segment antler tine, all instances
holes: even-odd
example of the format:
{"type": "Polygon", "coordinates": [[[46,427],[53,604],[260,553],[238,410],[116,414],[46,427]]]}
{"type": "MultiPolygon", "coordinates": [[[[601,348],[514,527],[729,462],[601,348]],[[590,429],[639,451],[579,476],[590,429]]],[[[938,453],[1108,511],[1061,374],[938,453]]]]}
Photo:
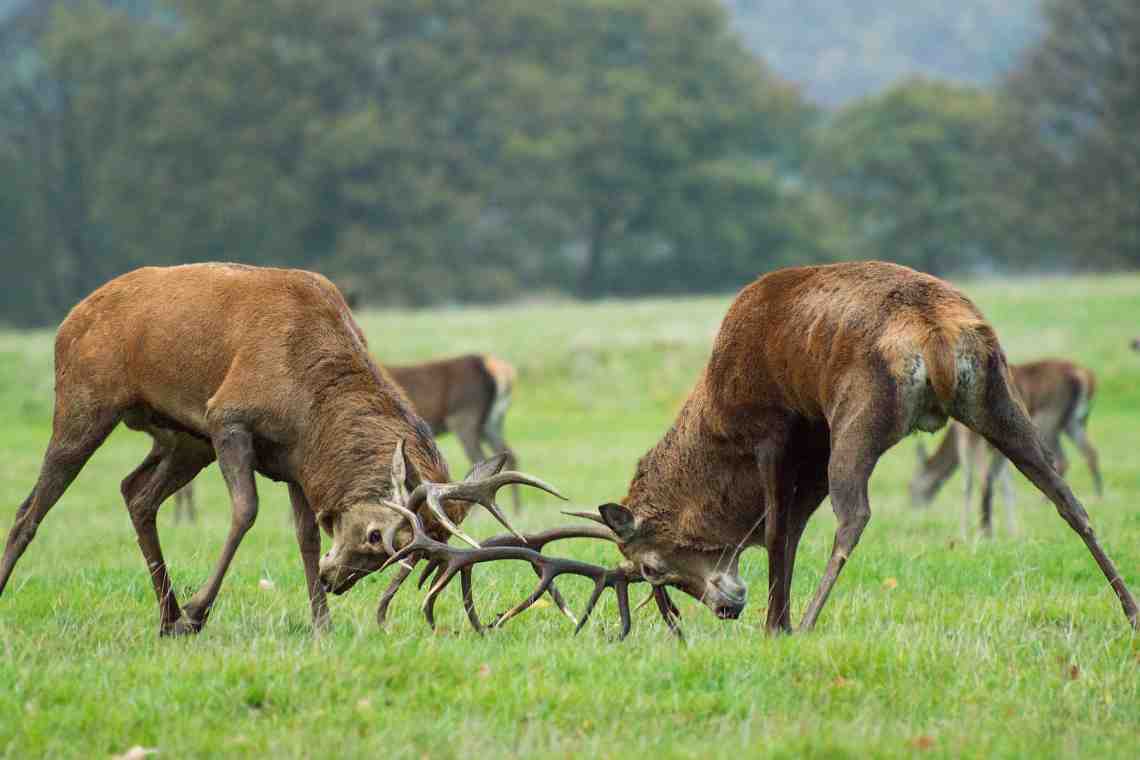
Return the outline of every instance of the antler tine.
{"type": "MultiPolygon", "coordinates": [[[[457,575],[461,575],[464,608],[473,627],[480,633],[483,629],[474,607],[470,567],[478,563],[503,559],[528,561],[539,576],[539,583],[528,597],[495,620],[491,627],[499,627],[531,607],[546,592],[556,593],[553,581],[562,574],[580,575],[594,579],[594,588],[584,614],[577,622],[575,633],[581,630],[605,588],[613,588],[616,593],[621,623],[620,638],[624,639],[632,629],[628,590],[629,584],[645,580],[639,574],[621,566],[609,569],[576,560],[543,555],[530,546],[541,548],[552,541],[575,537],[589,537],[615,541],[616,537],[611,531],[590,526],[556,528],[532,536],[518,537],[502,535],[490,539],[485,546],[475,549],[461,549],[435,540],[428,536],[418,515],[403,506],[390,502],[383,502],[407,518],[413,529],[413,539],[395,554],[389,557],[384,566],[400,561],[414,553],[430,560],[420,580],[426,579],[434,569],[435,575],[422,605],[422,610],[429,625],[434,626],[434,607],[440,593],[457,575]]],[[[663,589],[658,604],[660,610],[675,610],[663,589]]],[[[559,608],[570,617],[569,611],[559,602],[559,608]]],[[[667,617],[672,631],[675,621],[667,617]]]]}
{"type": "Polygon", "coordinates": [[[679,640],[684,641],[684,635],[679,623],[680,615],[679,611],[668,595],[666,587],[662,585],[654,585],[652,597],[657,603],[657,606],[671,633],[675,635],[679,640]]]}
{"type": "Polygon", "coordinates": [[[413,568],[411,564],[401,563],[400,569],[387,588],[381,598],[377,610],[377,622],[379,626],[383,626],[386,619],[388,608],[392,600],[403,584],[411,573],[413,568]]]}

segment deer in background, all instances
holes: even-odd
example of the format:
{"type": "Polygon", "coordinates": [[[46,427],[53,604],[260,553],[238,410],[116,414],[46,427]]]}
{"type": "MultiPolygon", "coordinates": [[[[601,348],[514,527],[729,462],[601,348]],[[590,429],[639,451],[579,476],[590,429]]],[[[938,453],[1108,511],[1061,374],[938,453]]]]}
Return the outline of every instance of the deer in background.
{"type": "MultiPolygon", "coordinates": [[[[517,373],[510,364],[493,356],[472,354],[418,364],[401,366],[385,365],[387,372],[403,390],[417,413],[429,425],[435,437],[452,431],[461,443],[472,465],[486,458],[483,443],[488,445],[492,454],[505,453],[507,470],[515,470],[518,465],[517,457],[504,438],[504,423],[517,373]]],[[[175,494],[175,522],[185,515],[192,523],[195,518],[193,484],[189,483],[175,494]]],[[[519,487],[512,487],[514,510],[519,511],[521,504],[519,487]]]]}
{"type": "Polygon", "coordinates": [[[120,422],[153,437],[152,450],[120,487],[160,605],[160,634],[196,633],[205,625],[231,561],[259,511],[254,472],[288,484],[314,626],[328,624],[326,590],[342,592],[385,562],[381,532],[404,517],[384,504],[391,501],[427,520],[425,531],[444,541],[451,533],[473,543],[456,525],[477,502],[510,527],[494,500],[495,490],[512,482],[553,490],[535,478],[480,467],[463,483],[449,483],[448,469],[429,430],[388,375],[369,356],[366,341],[339,292],[325,277],[309,272],[220,264],[199,264],[166,268],[143,268],[111,280],[77,305],[60,326],[55,342],[55,402],[52,434],[35,487],[18,511],[0,562],[0,595],[43,519],[95,451],[120,422]],[[228,488],[232,506],[231,526],[215,568],[204,586],[182,607],[177,601],[159,542],[155,516],[161,504],[216,458],[228,488]],[[391,477],[392,455],[401,441],[408,474],[399,485],[391,477]],[[333,551],[321,558],[318,524],[333,537],[333,551]],[[321,564],[336,566],[337,572],[325,573],[321,564]]]}
{"type": "MultiPolygon", "coordinates": [[[[1045,359],[1011,367],[1014,386],[1052,457],[1058,473],[1064,478],[1069,466],[1059,441],[1062,434],[1070,438],[1083,456],[1091,472],[1097,497],[1103,497],[1103,480],[1099,469],[1098,454],[1087,435],[1087,424],[1096,388],[1095,373],[1084,367],[1061,359],[1045,359]]],[[[986,536],[992,535],[992,485],[999,479],[1003,485],[1008,531],[1016,532],[1012,484],[1004,465],[1006,460],[980,436],[959,423],[953,422],[933,455],[928,458],[922,443],[917,444],[919,465],[910,483],[911,504],[916,507],[928,504],[961,462],[964,476],[964,499],[961,528],[963,536],[967,535],[973,488],[973,469],[983,461],[983,482],[981,527],[986,536]]]]}

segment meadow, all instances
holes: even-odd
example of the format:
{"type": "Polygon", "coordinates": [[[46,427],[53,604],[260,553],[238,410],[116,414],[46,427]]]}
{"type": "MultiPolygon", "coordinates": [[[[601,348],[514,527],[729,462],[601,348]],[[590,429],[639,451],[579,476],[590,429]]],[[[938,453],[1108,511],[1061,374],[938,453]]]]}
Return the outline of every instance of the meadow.
{"type": "MultiPolygon", "coordinates": [[[[1111,591],[1080,541],[1019,475],[1016,481],[1022,535],[985,541],[962,541],[959,534],[960,478],[955,476],[929,510],[911,509],[905,487],[915,460],[913,440],[905,440],[882,460],[872,481],[872,520],[812,634],[770,638],[763,633],[767,562],[761,549],[746,554],[742,565],[752,598],[741,620],[726,623],[677,593],[688,643],[675,642],[650,606],[635,615],[632,635],[620,644],[611,593],[579,636],[551,605],[540,607],[482,637],[469,630],[455,589],[442,596],[433,633],[418,612],[422,592],[406,584],[383,631],[374,623],[375,605],[388,577],[372,577],[331,602],[334,628],[319,639],[310,632],[308,607],[285,487],[262,479],[260,518],[241,547],[204,633],[194,639],[159,639],[152,588],[119,492],[119,482],[149,450],[146,436],[120,428],[96,455],[45,521],[0,600],[0,757],[107,757],[138,744],[174,758],[213,756],[302,757],[897,757],[1140,756],[1140,637],[1130,631],[1111,591]]],[[[637,460],[665,430],[703,365],[730,295],[707,298],[361,314],[361,322],[379,361],[405,362],[466,351],[490,351],[516,364],[521,376],[506,430],[524,468],[561,487],[571,504],[530,491],[515,524],[530,530],[571,521],[558,508],[588,509],[623,496],[637,460]]],[[[1094,502],[1090,474],[1070,447],[1071,483],[1133,591],[1140,592],[1140,356],[1127,346],[1140,329],[1140,276],[960,282],[991,320],[1013,362],[1054,354],[1084,363],[1100,375],[1089,431],[1101,454],[1107,496],[1094,502]]],[[[52,332],[0,332],[0,526],[6,535],[15,508],[31,490],[49,434],[52,402],[52,332]]],[[[199,523],[174,525],[170,507],[159,516],[166,558],[182,598],[207,578],[229,525],[229,504],[216,466],[199,476],[199,523]]],[[[797,621],[826,563],[835,522],[826,502],[810,524],[798,557],[792,616],[797,621]]],[[[534,579],[528,567],[501,565],[476,570],[478,605],[485,618],[527,595],[534,579]]],[[[549,551],[607,563],[618,560],[613,547],[563,542],[549,551]]],[[[468,468],[455,440],[441,441],[455,478],[468,468]]],[[[499,532],[490,517],[476,512],[465,527],[477,537],[499,532]]],[[[562,587],[579,609],[589,589],[570,580],[562,587]]]]}

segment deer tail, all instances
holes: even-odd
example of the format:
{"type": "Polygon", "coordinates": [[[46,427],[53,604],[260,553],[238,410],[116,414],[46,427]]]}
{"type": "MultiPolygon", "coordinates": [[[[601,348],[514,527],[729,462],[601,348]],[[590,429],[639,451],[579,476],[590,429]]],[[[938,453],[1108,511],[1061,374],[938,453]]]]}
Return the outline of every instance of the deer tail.
{"type": "Polygon", "coordinates": [[[938,400],[945,405],[951,404],[956,394],[958,381],[957,362],[955,347],[950,337],[942,330],[935,328],[926,340],[923,350],[923,358],[927,366],[928,377],[938,400]]]}

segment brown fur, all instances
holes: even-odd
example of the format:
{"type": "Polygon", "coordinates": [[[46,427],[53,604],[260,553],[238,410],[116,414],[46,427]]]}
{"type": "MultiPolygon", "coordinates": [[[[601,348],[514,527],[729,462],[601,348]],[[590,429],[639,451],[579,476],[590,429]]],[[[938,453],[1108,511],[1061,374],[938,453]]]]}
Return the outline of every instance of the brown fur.
{"type": "Polygon", "coordinates": [[[779,270],[761,278],[738,294],[723,321],[709,362],[669,432],[640,462],[622,505],[604,505],[601,516],[621,538],[620,548],[647,578],[683,589],[728,618],[740,613],[743,591],[735,570],[735,558],[740,547],[765,544],[769,557],[769,630],[789,629],[789,594],[796,547],[807,520],[828,493],[838,518],[835,546],[820,586],[805,615],[803,626],[810,629],[871,514],[866,484],[880,455],[915,429],[934,429],[952,416],[986,435],[1043,490],[1086,543],[1116,590],[1132,624],[1136,626],[1136,604],[1097,543],[1082,507],[1048,464],[1046,453],[1013,390],[1005,358],[993,331],[973,304],[955,288],[933,277],[885,262],[865,262],[779,270]]]}
{"type": "MultiPolygon", "coordinates": [[[[1049,451],[1059,473],[1064,476],[1068,467],[1060,442],[1062,434],[1067,435],[1077,446],[1091,471],[1097,496],[1103,495],[1103,482],[1099,469],[1097,452],[1087,435],[1087,421],[1096,390],[1096,376],[1092,371],[1075,363],[1059,359],[1045,359],[1011,367],[1015,387],[1049,451]]],[[[911,482],[912,501],[917,505],[928,503],[959,465],[959,449],[973,453],[974,457],[988,455],[992,459],[994,454],[982,437],[956,422],[947,432],[931,458],[927,459],[920,453],[920,462],[911,482]]],[[[988,484],[983,493],[982,528],[987,534],[992,531],[991,513],[992,482],[1002,475],[1000,466],[986,468],[984,482],[988,484]]],[[[967,488],[967,509],[971,489],[967,488]]]]}
{"type": "MultiPolygon", "coordinates": [[[[406,458],[426,481],[447,481],[448,469],[428,429],[390,377],[370,358],[364,337],[336,288],[326,278],[310,272],[221,264],[139,269],[108,282],[75,307],[59,328],[56,341],[56,398],[52,437],[38,483],[17,514],[0,568],[0,593],[43,517],[118,421],[149,433],[156,442],[150,455],[123,483],[123,493],[153,577],[161,608],[163,633],[195,631],[203,624],[237,545],[257,514],[257,499],[252,470],[289,484],[316,621],[328,615],[316,576],[319,545],[315,517],[334,527],[335,516],[390,496],[392,455],[398,440],[406,440],[406,458]],[[214,577],[180,613],[167,576],[153,521],[159,505],[217,456],[233,500],[234,523],[214,577]]],[[[470,505],[447,502],[452,519],[461,521],[470,505]]]]}

